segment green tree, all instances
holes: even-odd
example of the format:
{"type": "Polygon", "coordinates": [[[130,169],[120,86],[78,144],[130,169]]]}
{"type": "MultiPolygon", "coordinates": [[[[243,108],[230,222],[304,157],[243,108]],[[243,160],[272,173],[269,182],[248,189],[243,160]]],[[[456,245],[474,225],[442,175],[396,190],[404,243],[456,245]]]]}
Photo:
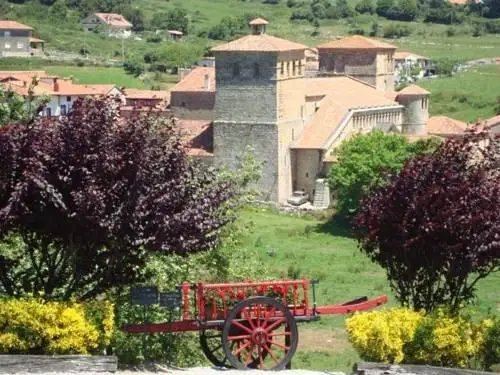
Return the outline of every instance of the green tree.
{"type": "Polygon", "coordinates": [[[398,18],[399,20],[410,21],[414,20],[416,16],[417,12],[417,4],[416,0],[398,0],[397,4],[398,14],[399,12],[398,18]]]}
{"type": "Polygon", "coordinates": [[[358,13],[362,13],[374,14],[375,12],[375,7],[372,0],[361,0],[358,4],[356,4],[355,9],[358,13]]]}
{"type": "Polygon", "coordinates": [[[188,34],[189,25],[188,12],[183,8],[176,8],[171,10],[163,12],[155,13],[151,21],[151,24],[153,28],[166,30],[165,29],[177,30],[181,31],[185,34],[188,34]]]}
{"type": "Polygon", "coordinates": [[[376,9],[377,14],[384,17],[388,15],[391,8],[393,8],[394,4],[394,0],[377,0],[377,4],[376,9]]]}
{"type": "Polygon", "coordinates": [[[191,66],[203,56],[203,47],[196,45],[184,43],[168,43],[159,49],[156,53],[156,60],[170,69],[175,69],[181,67],[187,67],[191,66]]]}
{"type": "Polygon", "coordinates": [[[407,159],[417,154],[423,154],[431,152],[435,149],[439,141],[434,139],[421,141],[411,144],[405,137],[398,135],[386,135],[381,131],[377,130],[367,134],[360,134],[342,143],[335,151],[337,161],[331,168],[328,175],[330,186],[337,199],[337,207],[339,214],[343,217],[349,217],[356,212],[360,201],[366,193],[373,189],[385,186],[402,167],[407,159]]]}
{"type": "Polygon", "coordinates": [[[0,127],[10,124],[14,124],[23,121],[27,122],[32,120],[41,109],[45,105],[49,99],[46,97],[41,97],[35,98],[33,95],[33,89],[37,83],[35,79],[31,84],[29,89],[27,98],[23,98],[12,91],[4,88],[0,84],[0,127]]]}

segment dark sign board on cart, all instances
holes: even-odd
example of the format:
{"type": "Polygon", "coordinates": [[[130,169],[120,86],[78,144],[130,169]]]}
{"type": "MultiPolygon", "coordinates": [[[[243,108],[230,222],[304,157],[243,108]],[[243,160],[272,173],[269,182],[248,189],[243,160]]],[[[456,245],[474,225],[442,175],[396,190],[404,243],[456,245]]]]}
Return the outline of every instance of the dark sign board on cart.
{"type": "Polygon", "coordinates": [[[131,303],[137,305],[150,306],[158,303],[158,289],[153,286],[148,286],[146,287],[135,287],[131,288],[131,303]]]}
{"type": "Polygon", "coordinates": [[[175,291],[160,293],[159,296],[159,303],[161,307],[164,307],[168,309],[176,309],[180,307],[181,307],[181,294],[179,290],[175,291]]]}

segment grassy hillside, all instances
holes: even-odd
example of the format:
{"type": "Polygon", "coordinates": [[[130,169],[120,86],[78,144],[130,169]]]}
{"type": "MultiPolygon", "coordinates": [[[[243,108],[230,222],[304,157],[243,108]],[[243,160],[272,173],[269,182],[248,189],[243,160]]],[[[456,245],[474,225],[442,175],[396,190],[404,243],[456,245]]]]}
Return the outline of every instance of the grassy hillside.
{"type": "Polygon", "coordinates": [[[430,103],[430,115],[436,115],[440,114],[445,115],[468,122],[474,122],[479,118],[487,118],[495,115],[495,106],[500,95],[500,65],[492,65],[488,66],[480,66],[469,71],[457,74],[452,77],[446,77],[430,80],[423,80],[418,83],[431,92],[430,103]]]}
{"type": "MultiPolygon", "coordinates": [[[[391,300],[390,305],[396,305],[391,293],[383,270],[372,262],[358,250],[356,242],[350,237],[348,232],[330,223],[307,217],[297,217],[281,214],[265,209],[253,209],[245,212],[241,219],[254,229],[244,238],[241,250],[249,257],[257,257],[265,263],[276,278],[289,277],[319,279],[317,298],[318,305],[327,305],[348,301],[361,296],[375,296],[381,294],[388,294],[391,300]]],[[[346,338],[344,327],[345,316],[331,317],[324,316],[318,323],[300,324],[299,329],[299,348],[292,367],[310,369],[351,371],[353,363],[360,359],[346,338]]],[[[500,282],[500,273],[496,273],[479,283],[476,309],[482,316],[490,310],[497,315],[500,311],[500,298],[497,287],[500,282]]]]}
{"type": "MultiPolygon", "coordinates": [[[[270,21],[269,32],[279,36],[288,38],[314,46],[335,37],[346,35],[350,29],[359,28],[369,32],[373,22],[377,21],[381,28],[393,22],[371,15],[358,15],[350,19],[334,20],[320,20],[319,35],[312,36],[314,28],[308,21],[294,22],[289,20],[292,10],[286,6],[286,1],[281,1],[278,5],[263,4],[261,0],[173,0],[169,1],[159,0],[138,0],[133,2],[133,6],[140,8],[144,13],[147,22],[158,12],[183,6],[188,12],[190,21],[190,34],[185,43],[195,43],[210,46],[216,42],[196,37],[200,33],[219,23],[223,17],[250,14],[263,16],[270,21]]],[[[128,54],[132,53],[142,55],[147,51],[159,48],[158,44],[148,43],[144,40],[127,39],[122,47],[121,41],[91,33],[84,34],[79,24],[79,15],[75,12],[69,12],[64,19],[51,14],[50,8],[37,4],[28,3],[11,5],[8,11],[3,17],[16,19],[31,25],[36,29],[36,34],[47,41],[48,49],[58,49],[77,53],[83,48],[88,49],[91,57],[120,60],[122,49],[128,54]]],[[[500,54],[500,37],[491,34],[475,38],[471,36],[472,25],[454,26],[456,35],[451,37],[447,36],[448,26],[415,22],[403,23],[412,29],[411,36],[393,41],[402,48],[434,58],[449,57],[462,60],[484,57],[493,57],[500,54]]],[[[358,0],[349,0],[350,5],[355,5],[358,0]]]]}

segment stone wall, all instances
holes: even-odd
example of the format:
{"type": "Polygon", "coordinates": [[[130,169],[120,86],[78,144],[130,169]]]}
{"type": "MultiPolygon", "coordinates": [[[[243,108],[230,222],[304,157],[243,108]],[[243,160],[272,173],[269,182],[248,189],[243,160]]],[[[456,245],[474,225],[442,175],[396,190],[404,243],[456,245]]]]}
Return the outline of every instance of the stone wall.
{"type": "Polygon", "coordinates": [[[296,179],[295,184],[295,190],[303,190],[309,194],[309,198],[312,200],[314,193],[315,183],[322,166],[323,152],[322,150],[305,149],[294,149],[296,164],[294,167],[297,172],[295,176],[296,179]]]}
{"type": "Polygon", "coordinates": [[[208,110],[213,111],[215,104],[215,95],[216,95],[214,91],[196,91],[188,92],[175,91],[171,92],[170,101],[171,106],[174,107],[184,108],[188,110],[208,110]]]}
{"type": "Polygon", "coordinates": [[[394,51],[379,51],[377,55],[377,80],[375,85],[378,90],[386,92],[390,92],[394,91],[394,62],[393,58],[394,54],[394,51]]]}
{"type": "Polygon", "coordinates": [[[214,121],[214,165],[224,165],[232,169],[239,168],[247,146],[251,146],[255,152],[256,159],[263,163],[262,177],[256,187],[262,194],[261,199],[278,201],[278,129],[275,123],[262,124],[243,122],[232,122],[214,121]]]}
{"type": "Polygon", "coordinates": [[[402,133],[409,134],[421,135],[426,133],[426,129],[425,126],[429,118],[428,107],[428,97],[412,95],[404,96],[402,95],[398,97],[398,102],[405,107],[402,124],[402,133]]]}

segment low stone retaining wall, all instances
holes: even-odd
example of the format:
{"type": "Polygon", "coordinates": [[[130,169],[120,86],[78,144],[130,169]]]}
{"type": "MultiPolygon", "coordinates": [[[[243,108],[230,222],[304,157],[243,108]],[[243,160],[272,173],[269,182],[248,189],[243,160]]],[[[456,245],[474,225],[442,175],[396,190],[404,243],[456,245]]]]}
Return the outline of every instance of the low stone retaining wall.
{"type": "Polygon", "coordinates": [[[60,373],[81,372],[115,372],[117,369],[117,358],[114,356],[91,356],[69,355],[58,355],[54,356],[42,355],[0,355],[0,373],[7,373],[11,374],[20,373],[43,373],[56,372],[60,373]]]}
{"type": "Polygon", "coordinates": [[[487,372],[464,369],[451,368],[430,366],[426,365],[395,365],[375,363],[365,362],[358,362],[354,368],[354,374],[361,375],[398,375],[402,374],[409,375],[492,375],[492,373],[487,372]]]}

